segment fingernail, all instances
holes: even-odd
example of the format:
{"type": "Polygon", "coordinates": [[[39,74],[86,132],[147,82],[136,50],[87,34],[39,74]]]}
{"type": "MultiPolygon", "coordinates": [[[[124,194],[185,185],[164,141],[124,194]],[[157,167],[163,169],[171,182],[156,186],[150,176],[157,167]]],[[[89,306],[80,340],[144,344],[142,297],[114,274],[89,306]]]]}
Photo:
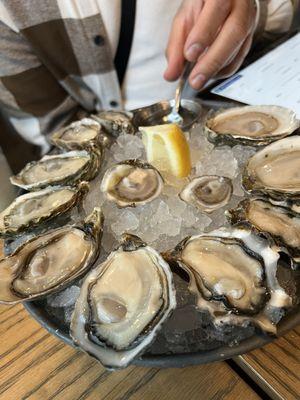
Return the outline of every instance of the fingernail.
{"type": "Polygon", "coordinates": [[[191,61],[196,61],[203,50],[203,46],[198,43],[194,43],[188,48],[185,55],[188,60],[191,61]]]}
{"type": "Polygon", "coordinates": [[[201,74],[199,74],[192,78],[191,82],[191,86],[195,89],[199,89],[205,84],[206,80],[206,79],[205,75],[201,74]]]}

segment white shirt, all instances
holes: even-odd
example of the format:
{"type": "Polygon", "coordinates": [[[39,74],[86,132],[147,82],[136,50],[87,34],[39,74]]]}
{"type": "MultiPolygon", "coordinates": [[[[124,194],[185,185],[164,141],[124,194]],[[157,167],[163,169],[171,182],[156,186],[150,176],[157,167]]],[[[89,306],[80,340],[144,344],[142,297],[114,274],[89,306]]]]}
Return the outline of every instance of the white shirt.
{"type": "MultiPolygon", "coordinates": [[[[124,99],[124,104],[126,109],[132,109],[148,105],[163,99],[171,99],[174,95],[176,82],[168,83],[163,78],[163,73],[167,65],[165,57],[165,50],[167,43],[172,21],[182,1],[183,0],[137,0],[135,25],[134,34],[130,56],[124,81],[122,91],[124,99]],[[149,33],[151,34],[149,41],[149,33]]],[[[293,6],[291,0],[270,0],[268,6],[268,15],[266,31],[282,33],[288,30],[291,26],[293,15],[293,6]]],[[[96,0],[98,1],[111,46],[113,54],[115,54],[118,42],[120,24],[121,0],[96,0]]]]}

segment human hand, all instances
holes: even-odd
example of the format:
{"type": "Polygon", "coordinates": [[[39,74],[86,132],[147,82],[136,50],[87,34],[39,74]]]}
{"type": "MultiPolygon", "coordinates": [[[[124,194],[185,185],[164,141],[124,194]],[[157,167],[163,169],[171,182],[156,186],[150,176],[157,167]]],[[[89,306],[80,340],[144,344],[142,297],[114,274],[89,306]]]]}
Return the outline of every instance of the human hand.
{"type": "Polygon", "coordinates": [[[250,49],[255,26],[256,9],[254,0],[184,0],[174,19],[166,51],[168,63],[168,67],[164,74],[165,79],[171,81],[178,79],[183,69],[185,59],[196,63],[189,77],[189,83],[195,90],[200,90],[211,77],[226,77],[231,75],[239,68],[250,49]]]}

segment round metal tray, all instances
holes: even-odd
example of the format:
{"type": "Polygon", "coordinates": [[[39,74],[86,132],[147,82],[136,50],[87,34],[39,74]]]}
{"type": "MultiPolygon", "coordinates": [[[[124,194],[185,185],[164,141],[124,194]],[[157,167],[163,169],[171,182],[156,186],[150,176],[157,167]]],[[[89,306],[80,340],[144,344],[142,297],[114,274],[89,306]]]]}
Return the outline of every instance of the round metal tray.
{"type": "MultiPolygon", "coordinates": [[[[204,364],[228,359],[251,351],[273,341],[276,337],[257,333],[249,338],[232,347],[228,346],[223,346],[216,349],[205,351],[200,351],[181,354],[163,354],[157,355],[145,354],[140,358],[135,360],[133,364],[142,366],[166,368],[179,367],[184,367],[190,365],[204,364]]],[[[39,305],[35,301],[24,303],[25,308],[33,317],[37,321],[47,330],[69,345],[75,347],[68,333],[63,329],[61,324],[57,321],[43,308],[39,305]]],[[[300,309],[299,307],[290,314],[284,317],[278,326],[278,336],[281,336],[291,329],[300,324],[300,309]]]]}
{"type": "MultiPolygon", "coordinates": [[[[250,337],[241,341],[237,344],[231,345],[221,345],[210,350],[204,346],[202,350],[197,350],[190,346],[191,351],[181,352],[179,351],[171,353],[162,346],[162,350],[157,355],[154,351],[156,340],[147,352],[138,359],[134,360],[133,364],[138,365],[163,368],[172,367],[184,367],[190,365],[204,364],[228,359],[245,353],[260,347],[274,340],[277,337],[266,335],[255,329],[255,333],[250,337]]],[[[48,331],[69,345],[75,347],[63,318],[58,318],[51,314],[43,302],[35,301],[23,303],[28,312],[48,331]]],[[[159,119],[171,111],[172,102],[164,101],[142,109],[134,110],[135,123],[138,125],[153,123],[149,118],[154,115],[159,119]]],[[[278,325],[278,336],[281,336],[291,329],[300,324],[300,306],[299,306],[283,318],[278,325]]],[[[202,108],[201,104],[197,102],[189,100],[182,100],[182,107],[190,111],[191,120],[187,121],[187,126],[200,116],[202,108]]],[[[217,104],[216,108],[221,106],[217,104]]]]}

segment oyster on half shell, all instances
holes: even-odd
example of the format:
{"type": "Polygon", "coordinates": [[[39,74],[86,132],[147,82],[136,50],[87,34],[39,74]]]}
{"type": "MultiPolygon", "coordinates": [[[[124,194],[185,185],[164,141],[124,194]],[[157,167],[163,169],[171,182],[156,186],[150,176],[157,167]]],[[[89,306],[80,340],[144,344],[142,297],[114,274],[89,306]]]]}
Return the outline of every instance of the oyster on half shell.
{"type": "Polygon", "coordinates": [[[39,224],[45,221],[49,220],[66,212],[80,202],[82,198],[89,188],[87,182],[83,182],[77,187],[58,187],[54,186],[46,189],[25,194],[18,197],[12,202],[10,206],[0,213],[0,237],[19,233],[28,228],[39,224]]]}
{"type": "Polygon", "coordinates": [[[0,303],[11,304],[39,298],[52,292],[60,290],[69,283],[83,275],[92,265],[97,257],[99,252],[103,221],[103,216],[100,208],[95,208],[92,214],[85,219],[82,224],[68,225],[54,230],[33,238],[24,243],[11,254],[0,261],[0,303]]]}
{"type": "Polygon", "coordinates": [[[250,193],[267,195],[277,200],[296,199],[300,197],[300,136],[293,136],[275,142],[267,146],[263,149],[253,155],[248,161],[243,173],[243,187],[250,193]]]}
{"type": "Polygon", "coordinates": [[[172,274],[169,266],[158,253],[135,236],[125,234],[118,249],[111,253],[107,259],[100,265],[96,266],[85,278],[72,317],[70,330],[71,336],[76,344],[82,349],[96,358],[105,366],[111,368],[119,368],[126,367],[130,361],[141,353],[153,340],[157,332],[176,306],[176,298],[173,286],[172,274]]]}
{"type": "Polygon", "coordinates": [[[295,266],[300,265],[300,214],[297,213],[288,208],[274,205],[265,199],[250,198],[243,200],[235,209],[227,210],[228,218],[232,224],[245,225],[253,226],[255,229],[272,237],[278,247],[286,249],[288,253],[292,258],[295,266]]]}
{"type": "Polygon", "coordinates": [[[252,322],[268,332],[276,332],[276,322],[273,318],[272,310],[292,306],[292,299],[279,284],[276,276],[279,254],[269,246],[267,241],[253,234],[250,230],[242,229],[235,229],[229,230],[224,228],[209,233],[190,237],[181,242],[174,250],[163,255],[167,260],[176,262],[189,274],[190,280],[189,290],[196,295],[198,309],[209,311],[216,326],[220,326],[225,323],[236,325],[252,322]]]}
{"type": "Polygon", "coordinates": [[[242,107],[231,108],[217,113],[206,121],[206,130],[208,133],[208,137],[212,142],[236,145],[239,142],[247,145],[258,146],[264,145],[292,134],[300,126],[300,122],[297,118],[295,112],[286,108],[278,106],[246,106],[242,107]]]}
{"type": "Polygon", "coordinates": [[[107,170],[101,182],[101,191],[105,193],[108,200],[115,202],[120,207],[132,207],[149,202],[156,198],[161,192],[164,184],[163,179],[159,172],[151,165],[138,160],[128,160],[119,163],[107,170]]]}
{"type": "Polygon", "coordinates": [[[233,189],[231,179],[224,177],[217,176],[211,175],[207,175],[195,178],[180,192],[179,196],[182,200],[193,205],[203,212],[210,213],[226,205],[230,200],[232,195],[233,189]]]}
{"type": "Polygon", "coordinates": [[[96,147],[99,147],[99,135],[101,128],[98,122],[90,118],[83,118],[82,120],[76,121],[67,126],[62,128],[53,134],[51,138],[51,142],[56,146],[63,149],[72,150],[88,149],[96,147]]]}
{"type": "Polygon", "coordinates": [[[100,155],[95,152],[79,151],[72,151],[70,152],[56,155],[44,156],[41,160],[32,162],[27,164],[24,169],[20,171],[17,175],[10,178],[11,183],[24,189],[29,191],[36,190],[55,185],[73,185],[83,180],[92,180],[98,172],[100,165],[100,155]]]}
{"type": "Polygon", "coordinates": [[[119,136],[120,133],[133,134],[135,133],[135,129],[132,121],[133,115],[131,112],[119,111],[110,110],[106,111],[101,111],[94,115],[90,116],[99,123],[104,129],[107,133],[115,137],[119,136]]]}

